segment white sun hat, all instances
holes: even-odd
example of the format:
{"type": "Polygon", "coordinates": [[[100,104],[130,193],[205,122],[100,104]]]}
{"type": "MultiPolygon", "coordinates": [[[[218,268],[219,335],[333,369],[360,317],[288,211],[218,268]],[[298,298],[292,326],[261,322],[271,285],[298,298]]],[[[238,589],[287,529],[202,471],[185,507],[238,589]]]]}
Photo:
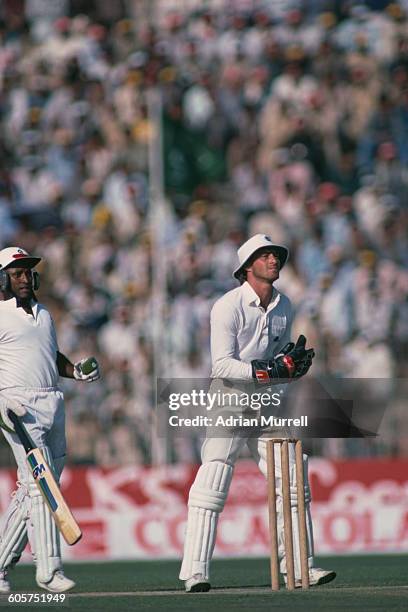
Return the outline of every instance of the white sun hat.
{"type": "Polygon", "coordinates": [[[272,248],[277,251],[280,262],[280,268],[282,269],[286,262],[289,256],[289,252],[288,248],[282,245],[274,244],[272,240],[269,236],[262,234],[256,234],[245,242],[238,250],[237,252],[239,264],[237,268],[233,271],[233,276],[238,279],[240,273],[245,265],[255,252],[261,249],[268,248],[272,248]]]}
{"type": "Polygon", "coordinates": [[[25,250],[19,247],[8,247],[0,250],[0,270],[3,270],[12,265],[16,267],[34,268],[41,260],[41,258],[29,255],[25,250]]]}

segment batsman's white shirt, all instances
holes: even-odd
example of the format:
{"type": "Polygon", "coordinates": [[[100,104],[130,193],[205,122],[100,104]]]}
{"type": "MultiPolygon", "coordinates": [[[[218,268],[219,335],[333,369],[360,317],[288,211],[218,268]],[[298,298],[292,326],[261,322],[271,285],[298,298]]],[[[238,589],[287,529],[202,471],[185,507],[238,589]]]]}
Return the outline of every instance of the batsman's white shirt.
{"type": "MultiPolygon", "coordinates": [[[[57,385],[59,376],[56,361],[58,349],[54,325],[48,310],[40,304],[32,302],[32,315],[25,312],[22,307],[17,307],[16,298],[0,302],[0,393],[5,400],[12,399],[27,408],[22,420],[35,445],[42,449],[57,477],[62,473],[66,455],[64,398],[57,385]]],[[[1,430],[10,445],[17,463],[18,482],[17,490],[4,514],[0,527],[0,570],[6,569],[19,558],[26,545],[28,535],[37,567],[37,580],[49,581],[54,572],[61,567],[59,537],[51,516],[33,480],[23,446],[15,433],[1,430]]]]}
{"type": "Polygon", "coordinates": [[[260,299],[249,283],[245,282],[239,287],[228,292],[215,303],[211,312],[211,340],[212,378],[223,378],[252,380],[252,367],[250,362],[255,359],[271,359],[290,341],[290,335],[292,319],[292,309],[290,300],[274,288],[272,298],[266,310],[261,306],[260,299]]]}
{"type": "Polygon", "coordinates": [[[56,361],[58,348],[56,333],[53,321],[49,312],[43,305],[33,302],[32,306],[33,316],[26,313],[22,307],[17,307],[16,298],[0,302],[0,390],[18,387],[30,389],[47,389],[57,387],[59,378],[56,361]]]}

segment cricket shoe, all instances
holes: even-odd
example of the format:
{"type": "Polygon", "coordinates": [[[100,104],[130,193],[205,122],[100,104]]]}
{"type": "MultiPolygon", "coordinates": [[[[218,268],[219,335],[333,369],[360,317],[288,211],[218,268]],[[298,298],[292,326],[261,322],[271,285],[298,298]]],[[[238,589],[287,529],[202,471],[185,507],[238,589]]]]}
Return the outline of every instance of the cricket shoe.
{"type": "Polygon", "coordinates": [[[192,577],[185,581],[185,588],[186,592],[191,593],[203,592],[207,592],[210,590],[211,586],[208,580],[201,574],[196,574],[192,576],[192,577]]]}
{"type": "Polygon", "coordinates": [[[7,572],[5,571],[0,571],[0,594],[3,593],[9,593],[10,591],[10,584],[7,578],[7,572]]]}
{"type": "Polygon", "coordinates": [[[38,580],[37,581],[38,586],[53,593],[62,593],[70,590],[75,587],[76,583],[70,579],[64,576],[62,570],[57,570],[53,575],[52,579],[49,582],[45,583],[38,580]]]}
{"type": "MultiPolygon", "coordinates": [[[[325,570],[321,568],[313,567],[309,569],[309,586],[317,586],[325,584],[330,582],[336,578],[336,572],[329,570],[325,570]]],[[[302,588],[302,582],[301,578],[296,578],[295,583],[295,588],[302,588]]],[[[287,584],[287,576],[285,573],[284,576],[285,584],[287,584]]]]}

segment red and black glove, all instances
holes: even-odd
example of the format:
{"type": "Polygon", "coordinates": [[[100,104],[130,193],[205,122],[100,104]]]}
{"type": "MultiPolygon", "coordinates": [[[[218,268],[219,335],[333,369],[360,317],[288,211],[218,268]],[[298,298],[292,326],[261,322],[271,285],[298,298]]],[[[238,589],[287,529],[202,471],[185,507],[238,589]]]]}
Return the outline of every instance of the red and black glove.
{"type": "Polygon", "coordinates": [[[306,349],[306,336],[300,335],[296,344],[289,342],[275,358],[268,360],[255,360],[251,361],[253,378],[260,383],[270,383],[273,379],[288,378],[299,378],[305,375],[311,366],[315,354],[314,349],[306,349]]]}

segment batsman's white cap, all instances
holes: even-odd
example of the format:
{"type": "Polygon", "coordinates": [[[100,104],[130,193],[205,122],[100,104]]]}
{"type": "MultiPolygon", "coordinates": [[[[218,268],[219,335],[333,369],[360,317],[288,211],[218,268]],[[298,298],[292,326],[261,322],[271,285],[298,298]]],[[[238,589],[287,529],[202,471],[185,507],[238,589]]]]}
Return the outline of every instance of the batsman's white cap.
{"type": "Polygon", "coordinates": [[[17,267],[34,268],[41,260],[41,258],[29,255],[25,250],[19,247],[8,247],[0,250],[0,270],[2,270],[12,266],[17,267]]]}
{"type": "Polygon", "coordinates": [[[272,240],[269,236],[262,234],[256,234],[245,242],[237,251],[239,263],[238,267],[233,271],[233,276],[238,279],[240,273],[248,261],[256,251],[266,248],[272,248],[277,251],[280,262],[280,268],[282,269],[288,259],[289,253],[288,248],[282,245],[274,244],[272,240]]]}

